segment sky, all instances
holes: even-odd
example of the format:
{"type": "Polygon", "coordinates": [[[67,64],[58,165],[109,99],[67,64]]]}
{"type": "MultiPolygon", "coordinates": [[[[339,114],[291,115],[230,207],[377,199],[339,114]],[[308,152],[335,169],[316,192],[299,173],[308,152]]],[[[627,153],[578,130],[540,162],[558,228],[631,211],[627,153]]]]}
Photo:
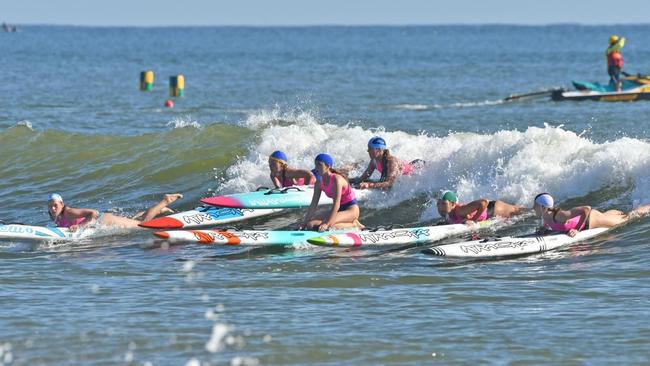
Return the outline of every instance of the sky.
{"type": "Polygon", "coordinates": [[[466,0],[233,0],[229,1],[215,0],[0,0],[0,20],[12,24],[42,24],[108,26],[150,26],[241,25],[264,26],[321,25],[426,25],[449,24],[528,24],[532,25],[566,23],[593,25],[608,24],[650,24],[650,0],[466,0]]]}

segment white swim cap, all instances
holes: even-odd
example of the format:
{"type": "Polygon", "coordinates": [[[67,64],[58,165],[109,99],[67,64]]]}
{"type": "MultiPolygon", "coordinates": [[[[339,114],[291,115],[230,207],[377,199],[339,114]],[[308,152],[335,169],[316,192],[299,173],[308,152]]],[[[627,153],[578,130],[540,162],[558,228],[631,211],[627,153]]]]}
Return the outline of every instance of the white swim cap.
{"type": "Polygon", "coordinates": [[[50,195],[48,201],[58,201],[63,202],[63,200],[62,196],[56,193],[54,193],[50,195]]]}
{"type": "Polygon", "coordinates": [[[546,193],[541,193],[536,196],[534,202],[539,205],[543,207],[550,208],[554,207],[554,200],[553,198],[550,194],[546,193]]]}

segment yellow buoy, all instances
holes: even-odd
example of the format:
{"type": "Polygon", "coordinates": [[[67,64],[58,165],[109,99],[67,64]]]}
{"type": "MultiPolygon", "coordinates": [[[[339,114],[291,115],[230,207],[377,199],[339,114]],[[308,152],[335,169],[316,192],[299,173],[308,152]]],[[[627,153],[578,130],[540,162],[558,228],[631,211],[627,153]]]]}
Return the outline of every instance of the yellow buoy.
{"type": "Polygon", "coordinates": [[[184,95],[184,89],[185,87],[184,76],[181,74],[178,75],[170,77],[170,96],[175,97],[183,97],[184,95]]]}
{"type": "Polygon", "coordinates": [[[150,91],[153,89],[154,79],[154,72],[149,70],[150,71],[142,71],[140,74],[140,90],[143,91],[150,91]]]}

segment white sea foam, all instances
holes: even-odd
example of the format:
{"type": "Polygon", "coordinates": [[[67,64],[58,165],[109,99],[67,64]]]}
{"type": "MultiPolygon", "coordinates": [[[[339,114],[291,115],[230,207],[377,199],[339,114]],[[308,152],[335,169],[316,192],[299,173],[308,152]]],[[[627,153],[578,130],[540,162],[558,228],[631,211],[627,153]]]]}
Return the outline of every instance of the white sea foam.
{"type": "Polygon", "coordinates": [[[33,126],[31,122],[27,120],[23,120],[18,122],[17,121],[16,126],[26,127],[30,130],[34,131],[33,126]]]}
{"type": "MultiPolygon", "coordinates": [[[[250,191],[260,186],[269,186],[267,158],[275,150],[282,150],[288,155],[290,166],[311,170],[314,156],[322,152],[332,154],[336,167],[355,166],[351,176],[360,174],[368,162],[366,143],[373,135],[380,135],[386,139],[392,154],[405,161],[421,158],[427,162],[422,171],[411,177],[402,177],[390,192],[372,192],[364,202],[364,207],[379,208],[389,207],[418,195],[432,193],[444,188],[455,190],[463,202],[482,197],[494,199],[498,198],[530,207],[533,195],[543,191],[551,192],[559,202],[568,198],[584,196],[589,192],[608,187],[622,188],[636,204],[650,202],[650,143],[643,140],[625,137],[599,143],[593,141],[583,131],[570,131],[561,126],[528,127],[525,131],[505,130],[492,134],[452,133],[445,136],[415,135],[399,131],[391,132],[367,129],[352,125],[341,126],[321,121],[317,116],[303,111],[284,113],[277,109],[265,111],[248,118],[245,125],[258,131],[258,142],[245,157],[228,169],[219,193],[250,191]],[[284,123],[273,123],[280,120],[284,123]]],[[[422,220],[437,217],[435,205],[431,205],[422,215],[422,220]]]]}
{"type": "Polygon", "coordinates": [[[425,104],[411,104],[407,103],[394,105],[393,108],[400,109],[420,111],[438,109],[463,108],[477,107],[497,105],[503,104],[505,102],[502,100],[484,100],[486,101],[472,102],[461,102],[446,104],[433,104],[429,105],[425,104]]]}
{"type": "Polygon", "coordinates": [[[410,104],[406,103],[404,104],[399,104],[394,106],[395,109],[418,110],[425,110],[430,109],[430,106],[423,104],[410,104]]]}
{"type": "Polygon", "coordinates": [[[211,337],[207,343],[206,342],[205,349],[210,352],[215,353],[221,351],[226,345],[225,339],[229,332],[233,331],[233,327],[225,324],[217,323],[213,325],[211,337]]]}
{"type": "Polygon", "coordinates": [[[202,129],[204,127],[197,121],[192,120],[191,116],[181,116],[183,117],[178,117],[167,123],[166,126],[173,126],[174,129],[184,128],[189,127],[198,129],[202,129]]]}

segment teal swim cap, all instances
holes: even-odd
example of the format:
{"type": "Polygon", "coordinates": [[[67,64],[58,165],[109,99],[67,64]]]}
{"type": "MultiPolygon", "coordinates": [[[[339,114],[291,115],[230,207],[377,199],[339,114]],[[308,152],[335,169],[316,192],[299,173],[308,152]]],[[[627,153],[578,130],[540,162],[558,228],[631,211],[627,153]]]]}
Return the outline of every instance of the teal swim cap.
{"type": "Polygon", "coordinates": [[[455,193],[449,190],[444,190],[443,192],[442,190],[439,196],[439,200],[443,200],[456,203],[458,202],[458,199],[455,193]]]}

